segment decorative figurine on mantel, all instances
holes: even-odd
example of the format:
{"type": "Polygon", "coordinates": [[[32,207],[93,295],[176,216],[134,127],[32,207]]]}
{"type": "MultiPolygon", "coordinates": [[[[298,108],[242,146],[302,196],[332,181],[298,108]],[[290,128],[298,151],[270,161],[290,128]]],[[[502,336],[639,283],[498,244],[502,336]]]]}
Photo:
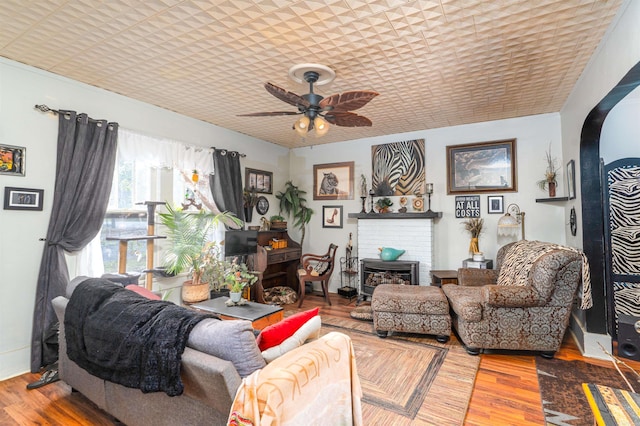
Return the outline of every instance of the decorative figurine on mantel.
{"type": "Polygon", "coordinates": [[[407,201],[408,203],[407,197],[403,196],[399,199],[399,202],[401,206],[398,210],[399,213],[406,213],[407,211],[407,206],[406,208],[407,201]]]}
{"type": "Polygon", "coordinates": [[[362,204],[362,209],[360,213],[366,213],[365,204],[366,204],[366,200],[368,193],[366,187],[367,189],[367,183],[366,178],[364,174],[361,174],[360,183],[360,196],[362,204]]]}
{"type": "Polygon", "coordinates": [[[424,208],[424,201],[422,196],[420,190],[416,190],[415,194],[415,198],[412,201],[413,210],[417,212],[422,212],[424,208]]]}

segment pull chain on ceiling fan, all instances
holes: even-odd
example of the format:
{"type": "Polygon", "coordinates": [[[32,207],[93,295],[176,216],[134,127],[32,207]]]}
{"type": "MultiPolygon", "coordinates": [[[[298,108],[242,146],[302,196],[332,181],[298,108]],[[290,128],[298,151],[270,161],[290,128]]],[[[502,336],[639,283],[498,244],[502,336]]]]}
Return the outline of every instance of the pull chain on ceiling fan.
{"type": "Polygon", "coordinates": [[[350,127],[361,127],[372,126],[372,122],[367,118],[351,112],[364,106],[379,93],[372,91],[351,91],[332,95],[326,98],[313,92],[313,84],[324,84],[332,80],[335,73],[329,68],[321,65],[311,64],[305,64],[292,67],[289,72],[293,79],[299,78],[297,74],[303,70],[302,78],[309,84],[309,93],[301,96],[267,82],[264,87],[272,95],[285,102],[298,108],[298,112],[290,111],[279,111],[242,114],[238,116],[256,116],[303,115],[294,123],[293,127],[301,136],[305,136],[310,130],[314,130],[318,137],[325,135],[329,129],[329,123],[339,126],[350,127]],[[329,77],[322,76],[322,83],[318,80],[325,71],[330,73],[329,77]]]}

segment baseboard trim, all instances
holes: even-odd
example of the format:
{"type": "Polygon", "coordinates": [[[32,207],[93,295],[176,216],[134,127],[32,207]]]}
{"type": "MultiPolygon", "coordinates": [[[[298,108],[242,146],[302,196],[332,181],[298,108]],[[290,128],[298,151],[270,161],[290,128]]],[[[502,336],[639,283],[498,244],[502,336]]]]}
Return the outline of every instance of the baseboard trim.
{"type": "Polygon", "coordinates": [[[612,339],[610,335],[606,334],[599,334],[586,332],[583,327],[581,322],[572,314],[569,329],[574,340],[584,357],[592,358],[610,361],[611,359],[601,348],[612,354],[612,339]]]}

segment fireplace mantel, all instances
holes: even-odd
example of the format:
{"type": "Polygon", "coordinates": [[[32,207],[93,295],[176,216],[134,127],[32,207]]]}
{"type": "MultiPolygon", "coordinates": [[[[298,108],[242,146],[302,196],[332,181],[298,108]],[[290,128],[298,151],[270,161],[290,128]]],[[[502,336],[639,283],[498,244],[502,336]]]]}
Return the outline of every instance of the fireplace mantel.
{"type": "Polygon", "coordinates": [[[435,219],[443,217],[441,212],[426,211],[428,212],[406,213],[349,213],[348,216],[350,218],[363,219],[435,219]]]}

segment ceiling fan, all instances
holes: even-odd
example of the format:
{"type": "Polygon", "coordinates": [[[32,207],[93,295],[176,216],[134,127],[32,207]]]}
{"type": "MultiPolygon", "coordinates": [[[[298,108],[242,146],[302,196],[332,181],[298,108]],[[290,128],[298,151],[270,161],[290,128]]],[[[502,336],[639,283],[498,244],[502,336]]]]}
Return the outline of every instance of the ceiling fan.
{"type": "MultiPolygon", "coordinates": [[[[379,94],[374,91],[350,91],[339,94],[334,94],[326,98],[313,92],[313,84],[323,84],[332,80],[335,74],[330,68],[322,66],[316,66],[320,68],[303,70],[302,78],[309,84],[309,93],[301,96],[281,88],[271,83],[267,82],[264,87],[270,94],[283,101],[298,108],[298,111],[284,111],[262,112],[238,115],[242,116],[260,116],[303,115],[294,123],[293,127],[301,136],[305,136],[309,131],[314,129],[317,136],[322,136],[327,133],[330,123],[338,126],[351,127],[365,127],[372,126],[371,120],[365,117],[352,112],[362,107],[379,94]],[[324,78],[319,82],[321,72],[328,70],[331,74],[329,78],[324,78]]],[[[289,74],[294,78],[295,67],[291,68],[289,74]]]]}

